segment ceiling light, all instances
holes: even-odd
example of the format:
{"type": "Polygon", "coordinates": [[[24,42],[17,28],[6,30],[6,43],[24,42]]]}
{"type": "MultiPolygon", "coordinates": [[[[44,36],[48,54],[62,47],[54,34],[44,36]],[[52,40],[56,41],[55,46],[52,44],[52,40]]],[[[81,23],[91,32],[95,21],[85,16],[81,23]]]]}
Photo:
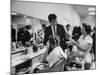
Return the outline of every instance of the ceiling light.
{"type": "Polygon", "coordinates": [[[97,13],[93,12],[89,12],[89,15],[95,15],[97,13]]]}
{"type": "Polygon", "coordinates": [[[93,8],[88,8],[88,11],[95,11],[96,10],[95,7],[91,7],[93,8]]]}

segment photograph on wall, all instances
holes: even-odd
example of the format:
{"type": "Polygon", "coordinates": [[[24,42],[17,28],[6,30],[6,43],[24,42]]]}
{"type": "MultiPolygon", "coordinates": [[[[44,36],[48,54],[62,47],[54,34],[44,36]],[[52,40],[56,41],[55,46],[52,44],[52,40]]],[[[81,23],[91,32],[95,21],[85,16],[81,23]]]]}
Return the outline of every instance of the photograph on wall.
{"type": "Polygon", "coordinates": [[[11,75],[29,74],[44,73],[57,72],[61,72],[76,71],[95,70],[96,68],[96,6],[94,5],[70,4],[64,3],[40,2],[32,1],[25,0],[27,1],[19,0],[11,0],[11,13],[10,11],[11,19],[11,67],[11,75]]]}

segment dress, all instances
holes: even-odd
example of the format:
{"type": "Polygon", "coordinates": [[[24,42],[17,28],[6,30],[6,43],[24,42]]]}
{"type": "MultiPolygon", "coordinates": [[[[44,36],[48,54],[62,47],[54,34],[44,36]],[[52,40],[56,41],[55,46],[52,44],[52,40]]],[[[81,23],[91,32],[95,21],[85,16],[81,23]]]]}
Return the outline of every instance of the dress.
{"type": "Polygon", "coordinates": [[[77,55],[85,57],[85,61],[87,62],[91,62],[91,56],[89,52],[91,49],[93,41],[92,37],[88,35],[84,38],[83,39],[83,35],[81,35],[78,41],[79,45],[83,47],[86,47],[88,45],[86,44],[91,44],[91,46],[88,50],[84,52],[79,50],[77,50],[77,55]]]}

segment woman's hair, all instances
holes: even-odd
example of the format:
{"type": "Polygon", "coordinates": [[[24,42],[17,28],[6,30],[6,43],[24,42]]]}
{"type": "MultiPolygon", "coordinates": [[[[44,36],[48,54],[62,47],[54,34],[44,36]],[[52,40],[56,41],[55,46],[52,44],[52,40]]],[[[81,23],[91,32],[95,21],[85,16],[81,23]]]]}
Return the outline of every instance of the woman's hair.
{"type": "Polygon", "coordinates": [[[94,27],[94,30],[96,30],[96,27],[94,27]]]}
{"type": "Polygon", "coordinates": [[[68,24],[67,23],[66,28],[72,25],[68,24]]]}
{"type": "Polygon", "coordinates": [[[50,23],[51,21],[52,20],[57,18],[58,17],[54,14],[49,14],[48,19],[50,23]]]}
{"type": "Polygon", "coordinates": [[[29,29],[27,30],[31,29],[31,25],[26,25],[26,29],[29,29]]]}
{"type": "Polygon", "coordinates": [[[82,26],[86,29],[84,30],[88,33],[86,34],[90,34],[91,30],[91,26],[86,24],[87,23],[82,23],[82,26]]]}
{"type": "Polygon", "coordinates": [[[37,73],[40,69],[39,68],[35,68],[34,71],[34,73],[37,73]]]}

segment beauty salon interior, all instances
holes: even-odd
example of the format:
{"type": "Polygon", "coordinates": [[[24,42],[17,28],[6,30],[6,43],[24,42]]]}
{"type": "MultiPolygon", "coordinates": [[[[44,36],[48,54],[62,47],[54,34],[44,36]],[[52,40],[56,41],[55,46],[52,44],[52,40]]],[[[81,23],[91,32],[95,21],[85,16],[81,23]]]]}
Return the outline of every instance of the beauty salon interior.
{"type": "Polygon", "coordinates": [[[41,73],[54,72],[73,71],[89,70],[93,70],[96,69],[96,21],[96,6],[92,5],[83,5],[58,3],[40,2],[29,1],[27,0],[25,1],[11,0],[11,73],[12,75],[19,74],[26,74],[41,73]]]}

